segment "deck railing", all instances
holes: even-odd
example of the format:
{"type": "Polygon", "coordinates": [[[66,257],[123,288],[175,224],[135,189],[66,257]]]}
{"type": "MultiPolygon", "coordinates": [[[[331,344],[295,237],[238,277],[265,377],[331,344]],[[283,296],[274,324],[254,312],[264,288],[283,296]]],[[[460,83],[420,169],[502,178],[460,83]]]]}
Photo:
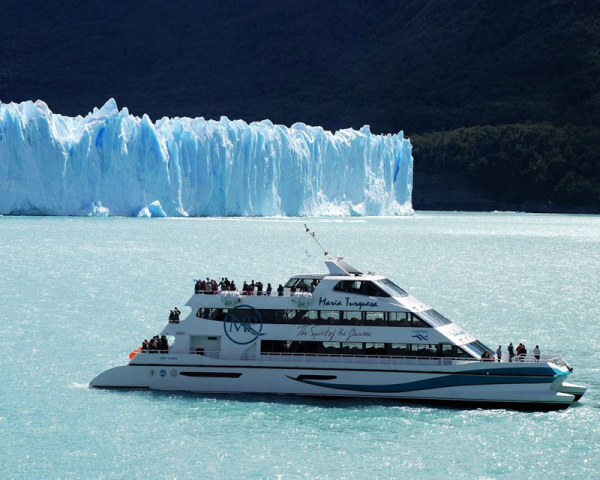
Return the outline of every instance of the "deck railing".
{"type": "Polygon", "coordinates": [[[288,297],[292,296],[295,297],[308,296],[312,297],[312,293],[310,292],[297,291],[292,294],[289,288],[285,288],[282,296],[274,288],[269,295],[266,290],[259,292],[255,290],[252,292],[245,292],[238,290],[195,290],[195,294],[200,295],[209,295],[238,296],[255,296],[274,297],[283,296],[288,297]]]}
{"type": "MultiPolygon", "coordinates": [[[[186,352],[190,354],[201,355],[208,358],[224,360],[238,360],[296,362],[317,363],[315,362],[335,363],[371,364],[390,365],[422,365],[426,366],[437,365],[443,366],[458,365],[466,363],[497,363],[495,359],[481,359],[469,357],[435,357],[413,356],[371,355],[304,353],[291,353],[279,352],[259,353],[255,352],[239,355],[225,354],[219,351],[206,351],[202,349],[186,352]]],[[[519,357],[515,356],[512,363],[552,363],[558,366],[570,367],[564,358],[562,354],[541,354],[539,360],[532,354],[519,357]]],[[[509,363],[507,357],[502,359],[502,363],[509,363]]]]}

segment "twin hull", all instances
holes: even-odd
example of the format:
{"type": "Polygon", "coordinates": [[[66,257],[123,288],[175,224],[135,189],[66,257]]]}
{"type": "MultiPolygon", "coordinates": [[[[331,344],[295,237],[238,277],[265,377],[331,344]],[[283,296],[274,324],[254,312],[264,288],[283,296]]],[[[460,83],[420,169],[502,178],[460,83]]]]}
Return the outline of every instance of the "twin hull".
{"type": "Polygon", "coordinates": [[[137,355],[129,365],[116,367],[97,376],[89,385],[101,388],[135,388],[202,393],[218,393],[237,394],[242,393],[296,395],[320,397],[344,397],[389,398],[405,401],[484,406],[509,406],[539,410],[567,408],[576,398],[573,394],[562,393],[564,381],[569,373],[568,369],[544,363],[527,365],[466,362],[462,365],[430,367],[387,367],[380,365],[359,366],[338,364],[291,365],[287,362],[244,361],[242,365],[233,361],[214,360],[196,355],[166,355],[141,353],[137,355]]]}

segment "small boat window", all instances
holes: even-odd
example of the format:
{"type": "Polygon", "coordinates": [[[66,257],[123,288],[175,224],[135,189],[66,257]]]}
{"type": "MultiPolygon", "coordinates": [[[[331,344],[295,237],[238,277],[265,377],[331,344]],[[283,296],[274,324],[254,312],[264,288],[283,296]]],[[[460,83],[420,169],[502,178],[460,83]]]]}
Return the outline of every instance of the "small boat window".
{"type": "Polygon", "coordinates": [[[204,308],[200,307],[196,314],[197,318],[201,318],[215,320],[220,320],[220,321],[224,320],[226,312],[229,310],[225,309],[216,309],[204,308]]]}
{"type": "Polygon", "coordinates": [[[322,352],[325,353],[334,354],[338,354],[340,349],[340,342],[323,342],[322,345],[322,352]]]}
{"type": "Polygon", "coordinates": [[[430,326],[415,314],[407,312],[389,312],[389,324],[392,326],[408,327],[417,328],[429,328],[430,326]]]}
{"type": "Polygon", "coordinates": [[[388,279],[384,279],[379,281],[379,283],[386,287],[389,290],[396,296],[404,297],[408,296],[408,293],[393,282],[388,279]]]}
{"type": "Polygon", "coordinates": [[[344,320],[344,324],[360,325],[363,324],[362,318],[363,314],[363,312],[357,311],[344,311],[343,314],[344,320]]]}
{"type": "Polygon", "coordinates": [[[395,356],[407,356],[411,355],[410,346],[411,345],[405,344],[394,343],[390,345],[389,354],[395,356]]]}
{"type": "Polygon", "coordinates": [[[365,325],[386,325],[385,316],[385,312],[365,312],[365,325]]]}
{"type": "Polygon", "coordinates": [[[365,343],[365,354],[370,355],[386,355],[386,344],[382,343],[365,343]]]}
{"type": "Polygon", "coordinates": [[[410,312],[389,312],[389,324],[392,326],[408,327],[411,326],[410,317],[410,312]]]}
{"type": "Polygon", "coordinates": [[[342,345],[341,353],[346,354],[353,354],[358,355],[363,353],[363,343],[353,342],[355,343],[343,342],[342,345]]]}
{"type": "Polygon", "coordinates": [[[320,311],[320,319],[326,322],[338,322],[340,318],[340,311],[320,311]]]}

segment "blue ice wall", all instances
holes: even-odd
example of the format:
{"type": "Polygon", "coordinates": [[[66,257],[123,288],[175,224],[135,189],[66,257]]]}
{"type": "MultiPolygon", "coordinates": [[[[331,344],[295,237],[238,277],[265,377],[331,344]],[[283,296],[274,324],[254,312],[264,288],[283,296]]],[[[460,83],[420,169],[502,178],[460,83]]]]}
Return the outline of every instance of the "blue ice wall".
{"type": "Polygon", "coordinates": [[[160,216],[211,216],[400,215],[413,213],[411,201],[413,161],[410,142],[402,135],[373,135],[367,125],[359,130],[348,129],[332,132],[298,123],[289,128],[266,121],[248,124],[240,120],[232,121],[223,116],[219,122],[202,118],[163,118],[154,123],[145,115],[141,118],[129,114],[126,108],[119,111],[113,99],[84,117],[68,117],[52,113],[43,101],[0,104],[0,214],[160,216]]]}

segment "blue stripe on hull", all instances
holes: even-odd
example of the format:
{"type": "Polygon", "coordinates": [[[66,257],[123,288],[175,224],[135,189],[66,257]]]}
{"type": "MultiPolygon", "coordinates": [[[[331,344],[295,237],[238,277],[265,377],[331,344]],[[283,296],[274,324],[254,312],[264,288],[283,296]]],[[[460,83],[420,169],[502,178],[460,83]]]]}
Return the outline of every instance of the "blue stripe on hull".
{"type": "Polygon", "coordinates": [[[338,384],[328,383],[310,380],[301,380],[288,376],[288,378],[302,383],[334,389],[378,393],[396,393],[435,389],[439,388],[463,386],[514,384],[552,383],[555,377],[526,377],[504,376],[477,376],[454,374],[441,377],[404,383],[394,384],[372,385],[338,384]]]}

